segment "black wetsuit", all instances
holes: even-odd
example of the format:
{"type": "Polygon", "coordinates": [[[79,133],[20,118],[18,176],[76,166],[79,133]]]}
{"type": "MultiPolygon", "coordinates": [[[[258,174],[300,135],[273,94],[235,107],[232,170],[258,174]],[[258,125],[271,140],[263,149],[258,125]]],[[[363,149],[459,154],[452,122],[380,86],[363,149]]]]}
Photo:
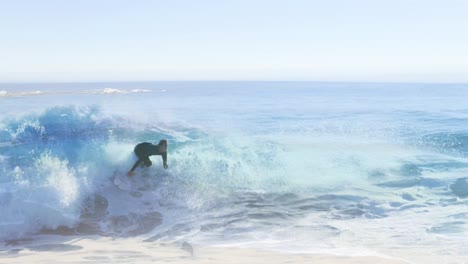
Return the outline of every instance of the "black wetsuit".
{"type": "Polygon", "coordinates": [[[151,143],[145,142],[139,144],[135,146],[134,151],[138,159],[135,163],[134,165],[131,169],[132,173],[143,161],[144,165],[144,166],[148,167],[152,165],[152,163],[149,158],[149,156],[156,155],[161,155],[163,160],[163,164],[166,164],[167,160],[167,152],[159,152],[159,145],[155,145],[151,143]]]}

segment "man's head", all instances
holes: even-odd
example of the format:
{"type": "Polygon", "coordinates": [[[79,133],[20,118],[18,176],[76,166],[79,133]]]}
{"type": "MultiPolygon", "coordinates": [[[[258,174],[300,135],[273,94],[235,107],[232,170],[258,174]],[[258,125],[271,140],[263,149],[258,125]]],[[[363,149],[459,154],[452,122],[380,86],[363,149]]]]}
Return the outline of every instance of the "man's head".
{"type": "Polygon", "coordinates": [[[161,140],[160,140],[158,144],[159,150],[161,152],[167,152],[168,143],[167,140],[163,139],[161,140]]]}

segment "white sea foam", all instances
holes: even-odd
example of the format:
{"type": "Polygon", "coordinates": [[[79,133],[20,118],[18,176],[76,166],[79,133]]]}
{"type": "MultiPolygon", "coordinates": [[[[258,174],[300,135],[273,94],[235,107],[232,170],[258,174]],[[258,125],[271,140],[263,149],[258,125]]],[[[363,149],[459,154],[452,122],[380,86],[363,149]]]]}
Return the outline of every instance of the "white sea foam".
{"type": "Polygon", "coordinates": [[[19,97],[17,96],[25,97],[29,96],[48,95],[62,95],[66,94],[70,95],[77,94],[75,95],[82,94],[95,94],[110,95],[117,94],[140,93],[146,93],[151,92],[151,90],[145,89],[128,89],[106,88],[95,90],[72,90],[68,91],[66,90],[59,90],[39,91],[41,90],[33,91],[19,91],[9,92],[5,90],[0,90],[0,97],[19,97]]]}
{"type": "Polygon", "coordinates": [[[107,88],[106,88],[102,90],[103,95],[104,94],[117,94],[134,93],[141,93],[150,92],[150,90],[144,89],[135,89],[129,90],[125,89],[107,88]]]}
{"type": "Polygon", "coordinates": [[[102,90],[102,93],[105,94],[115,94],[122,93],[124,92],[120,90],[115,88],[106,88],[102,90]]]}
{"type": "Polygon", "coordinates": [[[134,90],[130,90],[134,93],[149,92],[152,90],[142,89],[132,89],[134,90]]]}

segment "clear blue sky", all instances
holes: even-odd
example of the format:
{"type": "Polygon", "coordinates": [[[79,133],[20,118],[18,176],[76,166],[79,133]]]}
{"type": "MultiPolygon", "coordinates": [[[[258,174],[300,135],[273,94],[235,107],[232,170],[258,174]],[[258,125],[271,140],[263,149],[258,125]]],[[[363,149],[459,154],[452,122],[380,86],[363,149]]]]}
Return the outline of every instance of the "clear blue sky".
{"type": "Polygon", "coordinates": [[[70,81],[185,80],[298,80],[333,81],[379,81],[468,82],[468,0],[230,0],[79,0],[75,1],[55,0],[0,0],[0,82],[70,81]]]}

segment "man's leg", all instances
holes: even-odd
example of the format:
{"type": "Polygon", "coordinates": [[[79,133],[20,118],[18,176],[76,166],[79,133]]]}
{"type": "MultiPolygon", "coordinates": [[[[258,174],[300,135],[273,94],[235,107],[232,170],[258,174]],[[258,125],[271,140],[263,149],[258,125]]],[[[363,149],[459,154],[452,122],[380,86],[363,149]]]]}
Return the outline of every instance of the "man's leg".
{"type": "Polygon", "coordinates": [[[149,157],[147,157],[143,159],[143,166],[146,167],[150,167],[152,164],[151,159],[150,161],[149,157]]]}

